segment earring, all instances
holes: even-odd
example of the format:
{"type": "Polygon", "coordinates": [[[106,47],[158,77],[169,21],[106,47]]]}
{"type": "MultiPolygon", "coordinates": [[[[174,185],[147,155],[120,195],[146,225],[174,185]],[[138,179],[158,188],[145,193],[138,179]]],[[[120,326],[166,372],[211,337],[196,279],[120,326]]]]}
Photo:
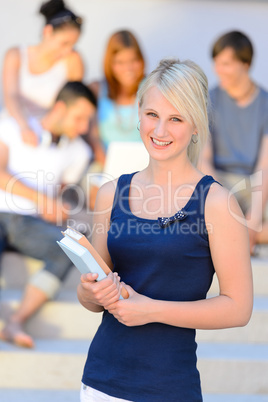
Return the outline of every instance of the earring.
{"type": "Polygon", "coordinates": [[[140,119],[137,124],[137,130],[140,131],[140,119]]]}
{"type": "Polygon", "coordinates": [[[196,144],[198,141],[198,136],[197,138],[198,134],[199,133],[193,135],[191,140],[193,144],[196,144]],[[193,137],[197,137],[196,138],[194,141],[193,137]]]}

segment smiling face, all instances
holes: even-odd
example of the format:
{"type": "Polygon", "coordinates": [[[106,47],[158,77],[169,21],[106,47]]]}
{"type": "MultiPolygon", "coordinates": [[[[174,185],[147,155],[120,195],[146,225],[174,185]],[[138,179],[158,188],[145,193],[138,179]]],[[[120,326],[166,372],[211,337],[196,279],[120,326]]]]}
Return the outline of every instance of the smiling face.
{"type": "Polygon", "coordinates": [[[181,156],[183,154],[187,158],[187,149],[193,134],[196,134],[193,124],[186,120],[172,104],[168,101],[157,87],[153,86],[147,90],[143,98],[143,101],[139,108],[140,130],[141,137],[148,152],[151,158],[157,160],[168,160],[175,159],[181,156]]]}
{"type": "Polygon", "coordinates": [[[244,63],[237,58],[234,51],[231,47],[227,47],[220,52],[214,59],[214,68],[216,73],[219,78],[221,87],[226,90],[231,89],[237,86],[244,78],[244,77],[248,75],[249,68],[248,64],[244,63]]]}

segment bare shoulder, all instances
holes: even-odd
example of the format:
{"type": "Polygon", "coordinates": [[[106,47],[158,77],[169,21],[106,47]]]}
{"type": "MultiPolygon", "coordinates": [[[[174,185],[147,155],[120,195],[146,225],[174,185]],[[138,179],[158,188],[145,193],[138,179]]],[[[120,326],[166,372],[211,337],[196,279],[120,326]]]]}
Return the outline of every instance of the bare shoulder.
{"type": "Polygon", "coordinates": [[[10,63],[20,63],[20,52],[18,47],[14,47],[10,48],[6,51],[4,61],[10,63]]]}
{"type": "Polygon", "coordinates": [[[217,183],[213,183],[210,188],[207,197],[205,206],[205,210],[206,220],[213,221],[220,221],[224,222],[232,220],[237,220],[244,223],[245,219],[242,211],[235,197],[229,190],[222,186],[217,183]]]}
{"type": "Polygon", "coordinates": [[[74,50],[70,52],[70,54],[66,57],[66,61],[68,72],[68,79],[71,80],[82,80],[84,72],[84,64],[81,55],[76,51],[74,50]]]}
{"type": "Polygon", "coordinates": [[[95,212],[110,212],[112,208],[118,179],[117,179],[110,181],[101,186],[99,190],[98,191],[95,206],[95,212]]]}
{"type": "Polygon", "coordinates": [[[82,62],[82,59],[80,53],[74,50],[72,50],[68,55],[67,57],[66,55],[66,60],[71,63],[82,62]]]}

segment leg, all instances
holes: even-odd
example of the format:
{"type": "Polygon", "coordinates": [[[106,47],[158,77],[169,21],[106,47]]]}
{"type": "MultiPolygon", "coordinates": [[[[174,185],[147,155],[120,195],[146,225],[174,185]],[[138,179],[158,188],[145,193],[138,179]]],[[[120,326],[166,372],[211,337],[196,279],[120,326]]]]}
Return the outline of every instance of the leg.
{"type": "Polygon", "coordinates": [[[35,346],[32,338],[23,331],[23,325],[29,317],[31,317],[48,299],[47,295],[41,290],[29,284],[26,288],[23,299],[17,310],[10,316],[4,328],[0,333],[0,339],[11,342],[19,346],[31,348],[35,346]]]}
{"type": "Polygon", "coordinates": [[[72,266],[72,264],[59,247],[56,242],[62,237],[60,229],[55,226],[35,217],[9,214],[8,218],[8,239],[9,243],[22,253],[31,257],[45,261],[45,266],[43,270],[32,277],[31,282],[27,285],[23,299],[17,310],[12,314],[0,336],[4,339],[11,341],[22,346],[33,347],[33,340],[22,330],[22,326],[48,299],[52,298],[72,266]]]}

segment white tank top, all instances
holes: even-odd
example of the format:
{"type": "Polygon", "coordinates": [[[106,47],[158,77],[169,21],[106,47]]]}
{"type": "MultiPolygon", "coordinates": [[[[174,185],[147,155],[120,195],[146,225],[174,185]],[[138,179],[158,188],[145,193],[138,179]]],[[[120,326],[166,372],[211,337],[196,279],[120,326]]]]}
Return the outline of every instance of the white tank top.
{"type": "Polygon", "coordinates": [[[29,70],[28,63],[28,51],[27,47],[22,47],[20,50],[20,60],[19,83],[19,91],[26,116],[41,117],[53,104],[59,91],[67,81],[67,72],[66,65],[63,60],[61,60],[54,64],[50,69],[43,73],[39,74],[32,74],[29,70]]]}

